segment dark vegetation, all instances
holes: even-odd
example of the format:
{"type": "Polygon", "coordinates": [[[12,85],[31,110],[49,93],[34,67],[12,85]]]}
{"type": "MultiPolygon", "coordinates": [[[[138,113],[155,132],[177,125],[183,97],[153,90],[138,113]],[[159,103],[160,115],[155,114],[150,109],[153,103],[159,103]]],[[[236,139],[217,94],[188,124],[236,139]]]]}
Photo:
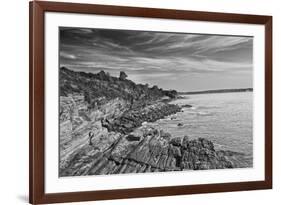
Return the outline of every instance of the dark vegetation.
{"type": "Polygon", "coordinates": [[[125,100],[130,102],[134,106],[145,106],[150,103],[158,100],[166,96],[172,99],[177,97],[177,91],[173,90],[164,90],[156,86],[150,87],[146,84],[137,84],[126,78],[128,77],[125,72],[121,71],[119,77],[110,76],[110,74],[103,71],[101,71],[97,74],[81,72],[75,72],[68,69],[64,67],[60,67],[60,96],[66,96],[69,94],[77,94],[84,95],[86,101],[90,106],[92,108],[108,101],[115,98],[121,98],[125,100]]]}

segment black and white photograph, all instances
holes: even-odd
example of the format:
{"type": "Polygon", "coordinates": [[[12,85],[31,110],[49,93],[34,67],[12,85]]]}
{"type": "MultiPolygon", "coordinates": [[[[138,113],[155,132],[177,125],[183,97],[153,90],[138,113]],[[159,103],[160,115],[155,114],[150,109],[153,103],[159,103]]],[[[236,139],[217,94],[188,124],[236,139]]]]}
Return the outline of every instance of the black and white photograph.
{"type": "Polygon", "coordinates": [[[168,32],[65,27],[59,27],[59,106],[58,110],[59,120],[59,177],[165,172],[204,170],[213,171],[219,169],[253,168],[253,36],[245,36],[168,32]]]}

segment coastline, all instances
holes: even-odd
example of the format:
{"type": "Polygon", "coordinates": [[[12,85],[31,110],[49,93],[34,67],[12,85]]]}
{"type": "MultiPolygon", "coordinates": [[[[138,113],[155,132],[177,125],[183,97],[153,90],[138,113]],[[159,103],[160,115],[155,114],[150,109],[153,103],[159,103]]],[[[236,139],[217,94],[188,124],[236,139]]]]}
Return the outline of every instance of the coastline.
{"type": "MultiPolygon", "coordinates": [[[[181,106],[170,103],[182,97],[174,90],[164,90],[155,86],[149,87],[148,85],[138,84],[126,79],[127,75],[121,72],[119,78],[111,76],[103,71],[96,74],[91,74],[71,71],[66,68],[60,68],[60,129],[59,150],[60,154],[59,165],[59,176],[103,175],[110,174],[133,173],[212,169],[239,168],[252,167],[252,162],[244,153],[216,149],[212,141],[199,136],[195,139],[190,139],[187,132],[180,136],[174,136],[170,133],[148,124],[193,107],[187,104],[181,106]]],[[[179,127],[184,126],[180,122],[179,127]]]]}
{"type": "Polygon", "coordinates": [[[127,112],[127,115],[123,115],[115,121],[111,125],[109,121],[105,125],[103,120],[95,122],[95,136],[92,141],[92,145],[89,145],[86,140],[83,145],[68,157],[67,161],[60,170],[60,176],[101,175],[110,174],[133,173],[158,172],[169,171],[194,170],[219,169],[232,168],[244,168],[253,166],[245,154],[228,150],[215,150],[213,142],[204,138],[193,139],[191,140],[186,136],[176,137],[168,133],[151,126],[145,124],[145,119],[149,119],[153,122],[164,117],[169,116],[174,113],[181,112],[181,108],[172,106],[166,106],[170,104],[161,102],[162,108],[158,102],[148,106],[147,112],[140,111],[142,121],[136,112],[127,112]],[[130,126],[122,126],[129,121],[130,126]],[[117,129],[121,127],[124,129],[117,129]]]}

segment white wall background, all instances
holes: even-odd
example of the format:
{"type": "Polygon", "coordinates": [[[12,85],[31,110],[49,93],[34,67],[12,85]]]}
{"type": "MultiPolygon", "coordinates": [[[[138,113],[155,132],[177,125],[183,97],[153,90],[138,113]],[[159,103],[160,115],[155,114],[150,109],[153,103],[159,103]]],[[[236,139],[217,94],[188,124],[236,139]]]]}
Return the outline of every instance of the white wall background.
{"type": "MultiPolygon", "coordinates": [[[[26,204],[28,200],[28,94],[28,4],[28,0],[17,0],[9,1],[1,1],[1,26],[0,37],[1,63],[0,67],[1,71],[0,80],[1,97],[0,116],[0,154],[0,204],[26,204]]],[[[242,204],[248,203],[255,204],[276,204],[280,201],[281,187],[281,165],[280,161],[281,155],[281,131],[278,125],[281,120],[281,108],[277,105],[281,104],[281,96],[278,88],[281,87],[281,62],[280,58],[281,52],[281,7],[278,0],[166,0],[81,0],[73,0],[73,2],[81,2],[118,5],[149,7],[195,10],[257,14],[273,15],[273,35],[273,44],[274,90],[274,115],[273,119],[274,149],[274,186],[273,190],[239,192],[212,194],[149,198],[94,202],[78,203],[71,204],[91,204],[102,205],[113,204],[117,205],[142,204],[209,204],[223,205],[242,204]]]]}

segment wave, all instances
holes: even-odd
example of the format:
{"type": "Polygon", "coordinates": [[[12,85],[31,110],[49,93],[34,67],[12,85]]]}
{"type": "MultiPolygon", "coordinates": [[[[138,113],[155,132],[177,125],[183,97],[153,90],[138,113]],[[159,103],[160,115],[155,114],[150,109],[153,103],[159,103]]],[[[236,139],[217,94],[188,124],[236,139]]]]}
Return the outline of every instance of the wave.
{"type": "Polygon", "coordinates": [[[214,113],[201,111],[196,113],[196,114],[200,116],[212,116],[213,114],[214,113]]]}
{"type": "Polygon", "coordinates": [[[216,109],[221,107],[218,106],[199,106],[196,108],[201,109],[216,109]]]}

